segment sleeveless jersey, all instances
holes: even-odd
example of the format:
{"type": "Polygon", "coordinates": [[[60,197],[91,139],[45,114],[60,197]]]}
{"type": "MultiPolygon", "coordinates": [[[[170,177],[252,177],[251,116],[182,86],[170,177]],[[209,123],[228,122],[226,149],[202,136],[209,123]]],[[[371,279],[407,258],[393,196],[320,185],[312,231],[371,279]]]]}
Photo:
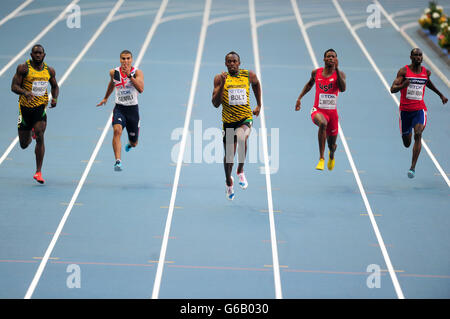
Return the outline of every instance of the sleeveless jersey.
{"type": "Polygon", "coordinates": [[[337,98],[339,93],[339,89],[337,85],[337,75],[335,70],[332,75],[327,78],[323,77],[323,67],[317,69],[315,79],[315,83],[316,89],[314,107],[324,110],[337,110],[337,98]]]}
{"type": "Polygon", "coordinates": [[[231,76],[228,72],[224,88],[222,99],[222,121],[225,123],[232,123],[247,119],[252,119],[252,111],[250,107],[250,96],[249,89],[250,85],[249,80],[249,70],[240,69],[237,76],[231,76]]]}
{"type": "Polygon", "coordinates": [[[412,72],[408,65],[405,65],[406,73],[405,78],[409,80],[410,82],[409,86],[404,88],[399,92],[401,92],[400,103],[400,111],[408,111],[427,110],[426,106],[423,99],[428,78],[427,72],[426,68],[422,66],[421,72],[418,74],[412,72]]]}
{"type": "Polygon", "coordinates": [[[41,105],[48,105],[48,94],[47,90],[48,82],[51,77],[47,64],[43,62],[43,69],[39,71],[33,68],[29,59],[26,62],[28,69],[28,74],[23,78],[22,88],[27,91],[31,91],[35,97],[30,101],[23,95],[19,95],[19,104],[24,107],[33,108],[37,107],[41,105]]]}
{"type": "MultiPolygon", "coordinates": [[[[138,105],[138,92],[129,78],[121,71],[121,67],[117,67],[114,72],[114,76],[113,78],[116,90],[116,94],[115,103],[118,104],[127,106],[134,105],[138,105]]],[[[136,68],[132,67],[131,70],[131,76],[135,77],[136,68]]]]}

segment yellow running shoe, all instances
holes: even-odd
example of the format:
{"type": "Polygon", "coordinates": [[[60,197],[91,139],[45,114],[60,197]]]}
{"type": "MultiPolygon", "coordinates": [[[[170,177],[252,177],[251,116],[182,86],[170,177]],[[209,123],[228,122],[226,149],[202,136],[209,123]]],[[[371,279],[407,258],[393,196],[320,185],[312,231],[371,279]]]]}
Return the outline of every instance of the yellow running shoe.
{"type": "Polygon", "coordinates": [[[328,170],[331,170],[329,171],[333,170],[333,169],[335,165],[335,158],[331,159],[329,154],[329,159],[327,163],[328,170]]]}
{"type": "Polygon", "coordinates": [[[317,170],[324,170],[324,160],[325,159],[321,158],[318,163],[316,167],[317,170]]]}

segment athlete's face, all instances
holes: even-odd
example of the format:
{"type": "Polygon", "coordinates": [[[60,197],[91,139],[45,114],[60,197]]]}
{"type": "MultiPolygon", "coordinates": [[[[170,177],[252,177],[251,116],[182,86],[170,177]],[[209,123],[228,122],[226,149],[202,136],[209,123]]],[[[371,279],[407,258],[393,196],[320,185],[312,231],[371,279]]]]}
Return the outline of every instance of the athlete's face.
{"type": "Polygon", "coordinates": [[[121,66],[123,70],[129,71],[131,68],[132,62],[132,58],[131,54],[127,53],[123,53],[120,57],[121,66]]]}
{"type": "Polygon", "coordinates": [[[325,66],[328,67],[334,66],[336,63],[337,57],[335,52],[330,51],[328,52],[327,52],[324,58],[325,66]]]}
{"type": "Polygon", "coordinates": [[[240,60],[238,56],[234,54],[230,54],[226,56],[225,64],[230,74],[234,74],[238,73],[240,64],[240,60]]]}
{"type": "Polygon", "coordinates": [[[40,47],[37,46],[33,48],[30,55],[34,63],[38,64],[42,63],[45,57],[45,55],[44,50],[40,47]]]}
{"type": "Polygon", "coordinates": [[[422,63],[423,57],[422,51],[419,49],[415,49],[417,50],[413,50],[410,57],[411,58],[411,62],[416,65],[420,65],[422,63]]]}

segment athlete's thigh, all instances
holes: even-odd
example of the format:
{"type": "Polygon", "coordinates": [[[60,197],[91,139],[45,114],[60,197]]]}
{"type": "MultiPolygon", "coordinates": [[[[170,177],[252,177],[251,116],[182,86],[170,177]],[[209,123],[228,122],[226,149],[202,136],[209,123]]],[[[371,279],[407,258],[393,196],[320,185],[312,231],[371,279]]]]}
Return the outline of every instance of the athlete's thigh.
{"type": "Polygon", "coordinates": [[[139,113],[137,108],[132,108],[134,109],[130,109],[126,116],[126,128],[129,140],[129,141],[134,143],[138,141],[140,125],[140,118],[139,113]]]}
{"type": "Polygon", "coordinates": [[[317,109],[313,107],[313,108],[311,111],[311,118],[314,124],[318,125],[319,127],[322,123],[322,125],[327,125],[329,119],[327,115],[320,110],[317,109]]]}

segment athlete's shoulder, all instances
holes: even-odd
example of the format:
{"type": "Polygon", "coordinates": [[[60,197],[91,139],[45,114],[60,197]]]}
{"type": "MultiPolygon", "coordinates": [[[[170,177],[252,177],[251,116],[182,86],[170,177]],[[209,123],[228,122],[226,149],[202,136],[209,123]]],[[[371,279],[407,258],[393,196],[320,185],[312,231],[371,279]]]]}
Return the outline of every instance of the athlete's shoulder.
{"type": "Polygon", "coordinates": [[[256,74],[251,70],[245,69],[239,69],[239,75],[242,76],[247,76],[247,77],[251,75],[252,75],[256,74]]]}

